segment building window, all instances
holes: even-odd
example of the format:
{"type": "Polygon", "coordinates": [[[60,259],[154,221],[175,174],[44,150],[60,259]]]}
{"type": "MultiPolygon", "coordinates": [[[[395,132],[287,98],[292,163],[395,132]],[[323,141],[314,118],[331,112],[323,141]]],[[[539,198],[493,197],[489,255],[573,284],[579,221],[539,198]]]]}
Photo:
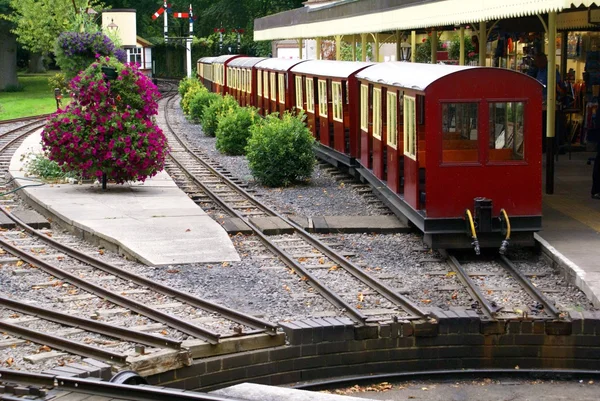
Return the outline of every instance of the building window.
{"type": "Polygon", "coordinates": [[[295,79],[296,99],[296,105],[297,109],[301,110],[304,109],[303,98],[302,76],[296,76],[295,79]]]}
{"type": "Polygon", "coordinates": [[[128,61],[131,63],[135,63],[141,66],[142,64],[142,48],[135,47],[137,48],[132,48],[127,50],[128,56],[128,61]]]}
{"type": "Polygon", "coordinates": [[[333,120],[343,122],[343,107],[342,86],[342,82],[332,82],[332,92],[333,114],[333,120]]]}
{"type": "Polygon", "coordinates": [[[388,90],[387,95],[386,119],[387,131],[387,144],[395,149],[397,148],[397,94],[388,90]]]}
{"type": "Polygon", "coordinates": [[[319,109],[319,115],[323,117],[328,117],[328,104],[327,85],[327,81],[323,80],[318,80],[318,87],[319,109]]]}
{"type": "Polygon", "coordinates": [[[479,161],[478,138],[478,103],[442,103],[442,163],[452,163],[475,162],[479,161]]]}
{"type": "Polygon", "coordinates": [[[382,103],[382,94],[380,88],[374,88],[373,91],[373,137],[381,140],[382,128],[382,117],[381,113],[382,113],[381,107],[382,103]]]}
{"type": "Polygon", "coordinates": [[[417,160],[417,140],[416,121],[415,98],[408,96],[404,96],[404,139],[404,155],[414,160],[417,160]]]}
{"type": "Polygon", "coordinates": [[[268,100],[269,98],[269,75],[268,71],[264,71],[263,74],[263,97],[268,100]]]}
{"type": "Polygon", "coordinates": [[[279,102],[282,104],[286,103],[285,102],[285,77],[283,73],[279,73],[281,74],[278,74],[278,80],[279,88],[278,86],[279,92],[279,102]]]}
{"type": "Polygon", "coordinates": [[[368,96],[368,85],[361,84],[360,93],[360,123],[361,129],[368,132],[368,113],[369,109],[368,96]]]}
{"type": "Polygon", "coordinates": [[[257,71],[257,92],[258,96],[263,96],[262,83],[262,75],[261,71],[257,71]]]}
{"type": "Polygon", "coordinates": [[[489,161],[497,161],[524,160],[524,102],[495,102],[489,104],[489,161]]]}
{"type": "Polygon", "coordinates": [[[309,77],[310,78],[306,78],[306,111],[314,113],[314,107],[315,103],[314,94],[314,79],[309,77]]]}

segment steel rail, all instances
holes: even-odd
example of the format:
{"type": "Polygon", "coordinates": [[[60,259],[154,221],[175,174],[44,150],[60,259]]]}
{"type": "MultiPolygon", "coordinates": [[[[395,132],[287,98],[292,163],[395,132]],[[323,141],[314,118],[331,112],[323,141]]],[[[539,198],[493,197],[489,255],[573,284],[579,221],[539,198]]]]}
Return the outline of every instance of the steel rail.
{"type": "Polygon", "coordinates": [[[510,260],[504,255],[500,255],[500,260],[501,264],[521,285],[524,289],[531,297],[542,305],[543,305],[545,313],[547,313],[550,317],[555,319],[559,318],[559,310],[553,305],[550,302],[531,282],[526,276],[522,274],[510,260]]]}
{"type": "Polygon", "coordinates": [[[244,401],[239,399],[193,391],[181,391],[181,390],[150,386],[138,386],[122,384],[93,380],[17,371],[6,369],[0,369],[0,382],[11,383],[16,383],[26,385],[41,386],[58,390],[71,391],[86,394],[91,394],[112,399],[126,400],[131,401],[185,401],[189,400],[204,401],[244,401]]]}
{"type": "MultiPolygon", "coordinates": [[[[361,281],[377,290],[390,301],[397,304],[416,317],[423,317],[428,315],[406,297],[396,292],[391,288],[365,272],[353,263],[349,261],[343,256],[320,241],[294,222],[286,218],[270,208],[264,205],[228,178],[219,172],[195,154],[186,143],[181,140],[175,133],[167,119],[165,118],[167,125],[178,141],[195,159],[217,176],[233,189],[248,199],[258,208],[267,214],[281,219],[293,228],[303,239],[316,248],[325,255],[341,266],[349,273],[361,281]]],[[[187,173],[207,194],[212,199],[230,213],[243,220],[257,235],[270,243],[272,242],[264,236],[259,228],[246,219],[238,212],[230,207],[208,188],[193,176],[181,163],[177,162],[180,168],[184,169],[187,173]]],[[[268,248],[277,247],[275,244],[270,244],[268,248]]],[[[277,254],[284,251],[277,250],[273,251],[277,254]]],[[[302,271],[305,276],[311,277],[303,271],[302,271]]],[[[301,265],[300,269],[305,270],[301,265]]]]}
{"type": "Polygon", "coordinates": [[[118,326],[108,324],[93,320],[62,313],[51,309],[41,308],[34,305],[17,301],[0,296],[0,305],[9,309],[23,313],[36,316],[40,318],[64,325],[80,328],[93,332],[120,339],[160,348],[165,347],[177,349],[181,349],[181,341],[171,339],[132,330],[118,326]]]}
{"type": "Polygon", "coordinates": [[[138,285],[180,300],[194,307],[219,314],[235,322],[257,329],[265,331],[271,335],[275,335],[278,326],[274,324],[255,317],[209,301],[178,290],[152,280],[142,277],[113,265],[95,258],[73,248],[67,246],[41,233],[27,224],[4,207],[0,205],[0,210],[18,225],[26,231],[71,257],[88,264],[93,267],[126,280],[133,282],[138,285]]]}
{"type": "Polygon", "coordinates": [[[446,250],[440,250],[440,253],[445,256],[448,264],[453,270],[461,281],[466,287],[471,296],[482,305],[482,311],[487,317],[491,319],[495,318],[496,313],[502,308],[500,307],[493,307],[491,304],[483,294],[478,286],[473,281],[457,259],[446,250]]]}
{"type": "MultiPolygon", "coordinates": [[[[44,125],[40,125],[40,126],[35,127],[23,133],[16,136],[16,137],[9,141],[0,148],[0,153],[5,151],[6,149],[17,141],[25,136],[30,134],[34,132],[38,129],[42,127],[44,125]]],[[[20,129],[21,128],[14,130],[11,132],[17,131],[20,129]]]]}
{"type": "Polygon", "coordinates": [[[104,350],[45,333],[23,327],[2,321],[0,321],[0,331],[31,341],[35,343],[48,346],[52,348],[59,349],[74,354],[93,358],[105,361],[110,361],[122,365],[126,364],[127,355],[112,352],[104,350]]]}
{"type": "Polygon", "coordinates": [[[127,308],[135,312],[170,326],[182,332],[204,340],[212,344],[217,344],[219,340],[220,335],[187,322],[174,316],[158,311],[147,306],[93,284],[82,279],[55,266],[39,258],[33,256],[12,245],[0,238],[0,246],[8,252],[30,264],[35,265],[52,275],[60,279],[65,280],[89,292],[114,303],[127,308]]]}
{"type": "MultiPolygon", "coordinates": [[[[36,120],[26,124],[20,126],[20,127],[12,129],[1,134],[0,133],[0,138],[3,138],[24,129],[37,124],[40,122],[36,120]]],[[[39,125],[34,129],[38,129],[44,126],[45,125],[39,125]]]]}
{"type": "Polygon", "coordinates": [[[14,119],[4,120],[0,120],[0,125],[4,125],[21,122],[32,120],[45,118],[50,116],[54,113],[46,113],[48,114],[43,114],[34,116],[24,117],[14,119]]]}
{"type": "MultiPolygon", "coordinates": [[[[171,159],[187,174],[194,183],[198,186],[217,204],[233,216],[240,218],[248,225],[267,247],[268,249],[276,255],[289,267],[306,277],[306,281],[311,283],[321,294],[325,298],[334,305],[351,315],[355,319],[363,326],[368,317],[352,305],[344,300],[338,295],[325,286],[311,273],[294,258],[271,241],[255,225],[248,221],[237,211],[224,201],[209,188],[195,177],[173,154],[170,154],[171,159]]],[[[179,141],[172,128],[166,118],[168,127],[179,141]]],[[[187,146],[180,141],[189,153],[193,153],[187,146]]],[[[213,173],[221,177],[221,175],[214,170],[213,173]]]]}

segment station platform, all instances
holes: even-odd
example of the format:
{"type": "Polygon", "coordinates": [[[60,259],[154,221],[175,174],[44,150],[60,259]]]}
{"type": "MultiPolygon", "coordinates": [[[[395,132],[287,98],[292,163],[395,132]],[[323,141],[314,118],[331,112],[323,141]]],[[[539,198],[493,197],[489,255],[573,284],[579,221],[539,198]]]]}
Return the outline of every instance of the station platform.
{"type": "MultiPolygon", "coordinates": [[[[165,171],[142,183],[132,183],[124,185],[109,184],[105,192],[98,184],[58,184],[24,188],[20,192],[38,211],[83,237],[148,265],[162,265],[192,263],[205,263],[241,260],[225,230],[181,191],[165,171]]],[[[11,159],[10,174],[16,179],[16,186],[26,186],[32,182],[17,178],[24,176],[23,165],[25,156],[33,152],[41,152],[40,133],[36,132],[26,139],[11,159]]]]}
{"type": "Polygon", "coordinates": [[[554,194],[550,195],[545,194],[545,167],[544,165],[543,196],[543,230],[536,234],[536,238],[541,246],[542,250],[555,264],[566,272],[570,282],[585,292],[588,297],[596,307],[600,307],[600,200],[591,198],[591,192],[593,164],[587,164],[589,158],[595,156],[595,152],[579,152],[570,154],[559,155],[555,165],[555,181],[554,194]]]}

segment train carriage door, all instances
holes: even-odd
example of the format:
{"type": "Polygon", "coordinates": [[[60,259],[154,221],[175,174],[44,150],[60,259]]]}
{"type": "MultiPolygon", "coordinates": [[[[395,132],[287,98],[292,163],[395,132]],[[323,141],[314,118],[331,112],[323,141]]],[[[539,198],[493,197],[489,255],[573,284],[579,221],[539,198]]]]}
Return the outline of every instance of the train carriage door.
{"type": "Polygon", "coordinates": [[[318,108],[319,130],[319,140],[322,144],[326,146],[330,146],[329,124],[328,107],[328,95],[327,80],[323,79],[318,79],[318,108]]]}
{"type": "Polygon", "coordinates": [[[277,97],[277,73],[275,72],[270,72],[270,101],[271,99],[270,105],[270,109],[271,113],[273,113],[278,112],[277,97]]]}
{"type": "Polygon", "coordinates": [[[315,81],[312,76],[305,77],[306,91],[306,107],[308,124],[310,128],[314,138],[318,141],[319,140],[318,135],[319,131],[318,122],[318,118],[316,113],[315,96],[315,81]]]}
{"type": "Polygon", "coordinates": [[[370,106],[371,108],[369,92],[370,86],[369,84],[361,83],[360,90],[360,160],[362,165],[366,168],[371,168],[370,153],[371,153],[370,138],[370,106]]]}
{"type": "Polygon", "coordinates": [[[295,104],[296,112],[299,113],[303,110],[305,110],[304,93],[303,76],[297,74],[294,78],[294,86],[295,100],[295,104]]]}
{"type": "Polygon", "coordinates": [[[285,73],[279,73],[277,74],[278,82],[278,107],[280,115],[284,115],[283,114],[286,108],[285,100],[286,96],[285,73]]]}
{"type": "Polygon", "coordinates": [[[269,87],[269,72],[265,70],[264,72],[263,70],[263,104],[264,114],[265,116],[270,113],[269,87]]]}
{"type": "Polygon", "coordinates": [[[262,74],[262,71],[257,69],[256,72],[256,94],[255,98],[257,103],[256,104],[259,110],[259,114],[264,115],[263,100],[262,74]]]}
{"type": "Polygon", "coordinates": [[[331,85],[332,103],[333,141],[333,148],[340,153],[344,153],[346,149],[345,143],[344,132],[344,99],[343,95],[345,91],[342,89],[345,81],[332,81],[331,85]]]}
{"type": "Polygon", "coordinates": [[[398,146],[398,95],[396,89],[391,88],[387,90],[386,99],[386,111],[387,161],[386,165],[387,169],[386,175],[388,187],[393,191],[397,193],[400,187],[398,154],[397,150],[398,146]]]}
{"type": "Polygon", "coordinates": [[[385,114],[383,100],[384,92],[381,87],[375,87],[373,90],[373,105],[372,109],[373,119],[372,138],[373,154],[372,169],[375,176],[382,180],[385,180],[385,164],[384,145],[385,141],[384,128],[384,122],[385,114]]]}
{"type": "Polygon", "coordinates": [[[404,198],[407,203],[412,206],[415,210],[419,210],[419,162],[423,163],[424,168],[425,164],[424,156],[418,160],[418,147],[417,116],[416,97],[405,95],[403,107],[404,115],[403,153],[404,155],[404,198]]]}

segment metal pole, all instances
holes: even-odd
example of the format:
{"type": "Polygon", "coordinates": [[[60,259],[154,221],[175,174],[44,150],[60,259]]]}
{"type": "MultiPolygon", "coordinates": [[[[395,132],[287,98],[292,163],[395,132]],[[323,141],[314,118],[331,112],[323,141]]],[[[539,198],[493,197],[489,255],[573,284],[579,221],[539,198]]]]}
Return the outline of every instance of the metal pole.
{"type": "Polygon", "coordinates": [[[365,62],[367,57],[366,35],[365,33],[361,33],[361,61],[365,62]]]}
{"type": "Polygon", "coordinates": [[[416,62],[416,31],[412,30],[411,33],[411,62],[414,63],[416,62]]]}
{"type": "Polygon", "coordinates": [[[479,66],[486,66],[486,59],[487,37],[487,32],[486,21],[480,21],[479,26],[479,66]]]}
{"type": "Polygon", "coordinates": [[[437,61],[437,51],[438,39],[437,32],[438,31],[434,30],[431,33],[431,63],[436,65],[437,61]]]}
{"type": "Polygon", "coordinates": [[[168,5],[166,1],[167,0],[165,0],[163,4],[164,12],[164,38],[166,44],[168,41],[168,5]]]}
{"type": "Polygon", "coordinates": [[[555,124],[556,102],[556,15],[556,11],[548,12],[548,50],[547,81],[547,118],[546,123],[547,127],[546,131],[547,135],[546,152],[546,194],[554,194],[554,167],[555,139],[555,124]]]}
{"type": "Polygon", "coordinates": [[[189,8],[189,38],[186,39],[186,55],[187,73],[187,77],[191,79],[192,73],[192,52],[193,30],[193,13],[192,6],[190,3],[189,8]]]}
{"type": "Polygon", "coordinates": [[[460,43],[460,48],[459,65],[465,65],[465,47],[464,36],[465,30],[464,26],[461,26],[460,29],[459,37],[460,43]]]}

